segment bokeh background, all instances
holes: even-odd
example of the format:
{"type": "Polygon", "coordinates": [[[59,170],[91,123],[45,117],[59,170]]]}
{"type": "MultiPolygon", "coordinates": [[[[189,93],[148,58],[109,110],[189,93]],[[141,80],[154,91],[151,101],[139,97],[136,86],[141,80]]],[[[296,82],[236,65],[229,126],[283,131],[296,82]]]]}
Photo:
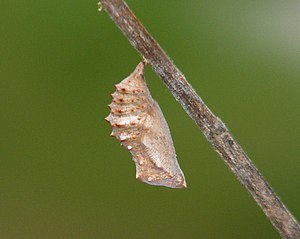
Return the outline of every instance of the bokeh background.
{"type": "MultiPolygon", "coordinates": [[[[146,69],[146,78],[153,96],[159,103],[169,124],[180,164],[186,176],[189,188],[181,190],[150,186],[135,180],[135,170],[129,153],[113,138],[109,137],[111,129],[104,119],[109,113],[107,105],[111,100],[110,95],[114,90],[113,86],[129,74],[141,58],[129,44],[104,11],[98,13],[96,1],[57,0],[49,1],[22,1],[2,0],[0,22],[0,239],[21,239],[41,238],[45,239],[128,238],[279,238],[278,234],[247,192],[237,181],[161,81],[150,68],[146,69]]],[[[300,66],[300,1],[181,1],[127,0],[129,5],[154,37],[167,52],[210,108],[222,119],[293,214],[300,220],[300,66]]]]}

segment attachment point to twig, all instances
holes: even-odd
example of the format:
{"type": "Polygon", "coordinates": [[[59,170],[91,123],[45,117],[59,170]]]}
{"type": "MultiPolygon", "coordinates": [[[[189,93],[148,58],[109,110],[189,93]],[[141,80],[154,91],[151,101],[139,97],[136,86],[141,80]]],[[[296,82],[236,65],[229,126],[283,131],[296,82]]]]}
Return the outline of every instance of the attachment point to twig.
{"type": "Polygon", "coordinates": [[[101,12],[102,10],[102,3],[100,1],[97,3],[98,7],[98,11],[101,12]]]}
{"type": "Polygon", "coordinates": [[[144,65],[148,65],[149,63],[149,62],[144,55],[143,57],[142,55],[144,65]]]}

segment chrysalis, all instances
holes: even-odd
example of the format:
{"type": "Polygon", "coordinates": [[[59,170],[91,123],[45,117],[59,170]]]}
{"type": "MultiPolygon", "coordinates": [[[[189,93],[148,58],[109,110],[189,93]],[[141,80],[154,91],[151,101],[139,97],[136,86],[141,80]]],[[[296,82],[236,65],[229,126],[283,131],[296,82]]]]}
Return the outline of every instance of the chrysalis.
{"type": "Polygon", "coordinates": [[[111,135],[117,138],[121,143],[121,145],[128,149],[133,156],[133,160],[136,166],[136,178],[148,184],[160,186],[164,186],[174,188],[186,188],[186,183],[184,175],[178,164],[175,151],[169,129],[166,121],[157,102],[151,96],[143,76],[144,68],[144,63],[141,61],[130,76],[126,78],[120,83],[115,86],[116,90],[112,95],[112,102],[109,106],[111,111],[106,120],[112,125],[112,131],[111,135]]]}

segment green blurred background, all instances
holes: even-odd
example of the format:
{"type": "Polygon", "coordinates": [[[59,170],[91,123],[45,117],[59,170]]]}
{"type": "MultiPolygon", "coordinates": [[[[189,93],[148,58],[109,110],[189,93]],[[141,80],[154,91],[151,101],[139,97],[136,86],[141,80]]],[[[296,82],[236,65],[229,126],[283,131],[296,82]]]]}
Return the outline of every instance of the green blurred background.
{"type": "MultiPolygon", "coordinates": [[[[135,170],[129,153],[113,138],[109,137],[111,130],[103,118],[109,114],[107,105],[111,100],[110,95],[114,90],[113,85],[119,82],[133,70],[141,58],[129,44],[104,11],[97,12],[97,1],[31,1],[2,0],[0,20],[0,180],[0,238],[6,239],[33,238],[54,239],[121,238],[279,238],[278,234],[247,192],[239,183],[213,150],[201,133],[150,68],[146,69],[146,78],[153,96],[159,103],[169,124],[180,164],[188,181],[188,189],[182,190],[150,186],[135,180],[135,170]]],[[[300,220],[300,125],[300,1],[240,1],[137,1],[131,0],[127,2],[153,36],[168,53],[212,111],[222,119],[293,214],[300,220]]]]}

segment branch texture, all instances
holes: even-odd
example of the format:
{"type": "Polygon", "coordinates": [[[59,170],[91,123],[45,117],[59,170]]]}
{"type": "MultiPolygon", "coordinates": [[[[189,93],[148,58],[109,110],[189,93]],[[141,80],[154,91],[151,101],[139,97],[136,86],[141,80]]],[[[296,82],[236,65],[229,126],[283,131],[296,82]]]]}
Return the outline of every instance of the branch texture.
{"type": "Polygon", "coordinates": [[[221,120],[213,114],[187,81],[184,76],[173,63],[163,50],[147,31],[136,17],[131,11],[123,0],[99,0],[103,8],[123,33],[130,43],[148,62],[156,73],[163,81],[177,100],[202,131],[215,150],[241,183],[249,192],[282,237],[291,239],[300,238],[300,226],[293,216],[284,205],[237,142],[221,120]]]}

